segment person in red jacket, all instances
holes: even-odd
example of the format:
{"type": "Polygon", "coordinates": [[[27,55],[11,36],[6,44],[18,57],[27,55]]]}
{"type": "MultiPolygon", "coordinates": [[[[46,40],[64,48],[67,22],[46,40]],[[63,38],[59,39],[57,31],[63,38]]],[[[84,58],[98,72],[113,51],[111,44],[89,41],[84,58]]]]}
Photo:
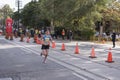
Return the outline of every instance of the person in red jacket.
{"type": "Polygon", "coordinates": [[[13,20],[8,16],[5,22],[6,22],[6,39],[9,39],[10,36],[10,40],[13,40],[12,29],[13,20]]]}
{"type": "Polygon", "coordinates": [[[65,30],[63,29],[61,33],[63,41],[65,38],[64,39],[65,36],[65,30]]]}

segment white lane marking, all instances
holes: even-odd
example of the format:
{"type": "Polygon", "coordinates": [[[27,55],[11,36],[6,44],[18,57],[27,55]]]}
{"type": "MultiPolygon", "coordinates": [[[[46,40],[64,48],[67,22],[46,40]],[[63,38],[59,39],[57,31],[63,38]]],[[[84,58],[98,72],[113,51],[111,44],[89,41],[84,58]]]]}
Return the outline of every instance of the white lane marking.
{"type": "Polygon", "coordinates": [[[26,50],[23,48],[20,49],[27,53],[24,54],[28,54],[33,53],[31,51],[27,50],[26,50]]]}
{"type": "Polygon", "coordinates": [[[0,80],[12,80],[12,78],[0,78],[0,80]]]}
{"type": "Polygon", "coordinates": [[[74,73],[72,74],[84,80],[89,80],[85,78],[84,77],[77,74],[78,73],[74,73]]]}

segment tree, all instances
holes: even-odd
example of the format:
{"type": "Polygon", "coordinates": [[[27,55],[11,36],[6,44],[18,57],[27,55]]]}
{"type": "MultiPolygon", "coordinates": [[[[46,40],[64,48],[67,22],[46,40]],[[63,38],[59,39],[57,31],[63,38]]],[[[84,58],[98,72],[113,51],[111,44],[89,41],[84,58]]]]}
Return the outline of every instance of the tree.
{"type": "Polygon", "coordinates": [[[4,5],[0,10],[0,18],[2,18],[2,22],[4,22],[1,24],[5,25],[5,20],[7,17],[8,16],[12,17],[13,13],[13,11],[8,4],[4,5]]]}
{"type": "Polygon", "coordinates": [[[30,26],[34,27],[38,26],[39,21],[40,17],[39,18],[40,10],[38,7],[39,3],[35,1],[31,1],[33,2],[28,3],[24,8],[21,13],[21,15],[22,19],[21,17],[22,23],[26,26],[30,26]]]}
{"type": "Polygon", "coordinates": [[[103,18],[103,14],[102,16],[101,12],[105,7],[106,9],[106,4],[107,4],[109,0],[50,0],[52,1],[46,0],[39,0],[38,2],[34,1],[31,2],[26,5],[23,9],[22,14],[23,14],[22,21],[24,25],[29,26],[36,26],[42,22],[43,24],[44,22],[44,20],[52,23],[51,24],[51,25],[54,29],[54,27],[61,26],[67,29],[71,29],[75,31],[75,30],[79,30],[79,31],[87,29],[87,28],[91,30],[92,29],[94,29],[95,23],[97,21],[101,21],[103,18]]]}
{"type": "Polygon", "coordinates": [[[107,31],[112,31],[114,29],[118,32],[119,32],[120,26],[119,27],[120,21],[120,13],[119,15],[120,11],[120,3],[116,1],[111,1],[111,3],[110,1],[106,7],[108,8],[104,8],[101,13],[103,16],[103,20],[104,18],[105,23],[107,23],[107,26],[105,26],[105,31],[107,28],[107,31]],[[108,23],[109,23],[109,24],[108,25],[108,23]]]}

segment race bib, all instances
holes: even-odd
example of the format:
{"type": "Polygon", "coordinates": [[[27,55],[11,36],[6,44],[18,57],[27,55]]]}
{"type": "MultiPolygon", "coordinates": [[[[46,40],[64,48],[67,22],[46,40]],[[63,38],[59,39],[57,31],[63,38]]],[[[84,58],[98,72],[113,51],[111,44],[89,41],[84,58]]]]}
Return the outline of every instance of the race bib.
{"type": "Polygon", "coordinates": [[[45,40],[46,41],[48,42],[49,40],[50,39],[46,37],[45,40]]]}

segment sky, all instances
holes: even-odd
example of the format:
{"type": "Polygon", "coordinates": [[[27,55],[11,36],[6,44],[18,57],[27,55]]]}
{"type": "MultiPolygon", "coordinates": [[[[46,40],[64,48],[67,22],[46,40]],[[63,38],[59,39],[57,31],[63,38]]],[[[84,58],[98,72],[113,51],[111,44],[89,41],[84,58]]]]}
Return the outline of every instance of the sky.
{"type": "MultiPolygon", "coordinates": [[[[0,7],[6,4],[10,5],[11,9],[14,9],[16,11],[17,10],[17,6],[16,3],[18,0],[4,0],[0,0],[0,7]]],[[[32,0],[19,0],[21,2],[22,4],[20,8],[23,8],[25,4],[26,4],[32,0]]]]}

